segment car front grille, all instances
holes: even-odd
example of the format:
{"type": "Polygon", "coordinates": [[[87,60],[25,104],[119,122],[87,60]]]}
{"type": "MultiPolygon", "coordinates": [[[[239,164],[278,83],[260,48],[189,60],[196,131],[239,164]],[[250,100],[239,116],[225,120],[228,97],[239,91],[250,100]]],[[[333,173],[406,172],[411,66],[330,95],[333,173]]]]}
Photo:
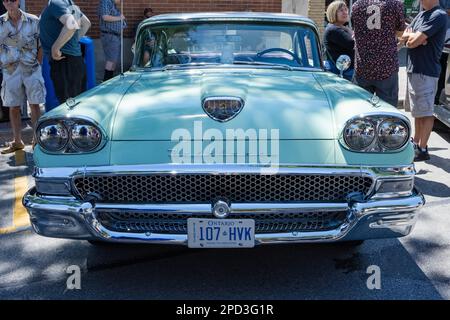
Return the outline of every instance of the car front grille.
{"type": "MultiPolygon", "coordinates": [[[[196,218],[213,219],[214,215],[197,214],[187,215],[183,214],[163,213],[157,213],[153,212],[149,213],[128,211],[110,212],[97,209],[97,219],[106,229],[116,232],[139,233],[144,233],[148,232],[152,233],[187,234],[187,218],[196,218]]],[[[227,218],[232,219],[255,219],[255,233],[261,233],[290,232],[300,232],[323,231],[332,230],[338,227],[346,221],[347,211],[332,211],[330,212],[279,213],[232,214],[227,218]]]]}
{"type": "Polygon", "coordinates": [[[348,194],[356,192],[367,195],[373,183],[372,178],[366,176],[340,175],[288,174],[263,175],[259,174],[166,174],[139,175],[134,174],[132,175],[95,176],[78,177],[74,179],[74,185],[80,196],[84,198],[90,193],[94,193],[100,196],[102,202],[111,203],[211,203],[218,199],[225,199],[232,203],[283,202],[316,201],[320,202],[329,201],[344,202],[348,194]]]}

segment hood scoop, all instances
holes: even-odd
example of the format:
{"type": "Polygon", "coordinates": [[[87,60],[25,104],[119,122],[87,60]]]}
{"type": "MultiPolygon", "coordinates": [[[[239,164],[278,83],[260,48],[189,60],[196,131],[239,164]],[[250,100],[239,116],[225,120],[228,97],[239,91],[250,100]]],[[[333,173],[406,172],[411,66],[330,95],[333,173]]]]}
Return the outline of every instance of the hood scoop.
{"type": "Polygon", "coordinates": [[[237,116],[242,110],[244,106],[244,100],[238,97],[224,96],[220,96],[216,97],[208,97],[202,100],[202,107],[205,113],[212,119],[219,122],[225,122],[229,121],[237,116]]]}

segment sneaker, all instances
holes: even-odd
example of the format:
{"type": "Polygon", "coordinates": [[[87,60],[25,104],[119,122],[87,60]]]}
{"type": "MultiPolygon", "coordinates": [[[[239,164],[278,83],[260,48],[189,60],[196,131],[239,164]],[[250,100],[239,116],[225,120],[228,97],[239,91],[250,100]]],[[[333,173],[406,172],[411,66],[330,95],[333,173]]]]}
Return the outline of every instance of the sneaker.
{"type": "Polygon", "coordinates": [[[418,150],[418,154],[415,156],[414,161],[416,162],[430,160],[430,156],[428,152],[428,147],[426,147],[425,150],[420,149],[422,148],[417,148],[418,150]]]}

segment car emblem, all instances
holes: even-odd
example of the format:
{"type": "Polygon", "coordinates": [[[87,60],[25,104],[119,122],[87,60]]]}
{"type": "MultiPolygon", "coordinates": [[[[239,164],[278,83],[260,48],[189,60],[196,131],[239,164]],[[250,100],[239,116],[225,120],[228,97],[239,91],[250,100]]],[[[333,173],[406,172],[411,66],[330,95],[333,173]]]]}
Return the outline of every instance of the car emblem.
{"type": "Polygon", "coordinates": [[[227,217],[230,213],[230,208],[226,201],[221,200],[219,200],[215,202],[212,208],[212,212],[213,214],[216,218],[220,218],[222,219],[227,217]]]}
{"type": "Polygon", "coordinates": [[[210,97],[203,100],[202,106],[207,115],[214,120],[221,122],[225,122],[230,120],[237,116],[244,107],[244,102],[241,98],[235,97],[210,97]]]}
{"type": "Polygon", "coordinates": [[[379,106],[380,99],[375,92],[372,97],[369,100],[370,103],[375,107],[379,107],[380,105],[379,106]]]}

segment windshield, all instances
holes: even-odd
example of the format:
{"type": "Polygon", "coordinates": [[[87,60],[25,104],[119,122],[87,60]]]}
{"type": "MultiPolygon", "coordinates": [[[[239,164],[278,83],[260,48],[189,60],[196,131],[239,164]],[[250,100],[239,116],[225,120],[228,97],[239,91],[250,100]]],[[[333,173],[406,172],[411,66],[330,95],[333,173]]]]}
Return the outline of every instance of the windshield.
{"type": "Polygon", "coordinates": [[[226,64],[240,64],[262,66],[278,66],[290,68],[300,67],[305,68],[320,68],[318,45],[314,31],[307,26],[261,23],[216,23],[196,23],[160,26],[150,26],[142,28],[139,33],[136,44],[134,66],[142,68],[153,68],[195,66],[226,64]]]}

